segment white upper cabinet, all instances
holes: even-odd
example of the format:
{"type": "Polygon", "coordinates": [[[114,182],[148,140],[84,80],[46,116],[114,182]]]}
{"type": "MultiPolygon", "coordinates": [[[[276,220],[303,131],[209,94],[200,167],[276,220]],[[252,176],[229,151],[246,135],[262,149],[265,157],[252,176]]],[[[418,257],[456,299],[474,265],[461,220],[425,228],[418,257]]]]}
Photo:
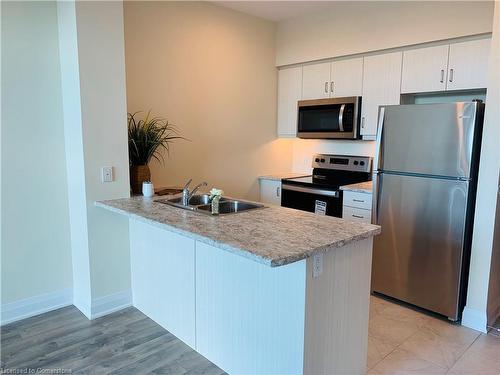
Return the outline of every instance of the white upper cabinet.
{"type": "Polygon", "coordinates": [[[280,69],[278,72],[278,98],[277,129],[278,137],[295,137],[297,129],[297,103],[302,97],[302,66],[295,67],[280,69]]]}
{"type": "Polygon", "coordinates": [[[357,58],[353,59],[341,60],[332,62],[331,69],[330,97],[339,97],[362,96],[363,67],[363,58],[357,58]]]}
{"type": "Polygon", "coordinates": [[[458,90],[480,88],[486,88],[488,76],[488,65],[491,43],[491,39],[483,39],[479,40],[450,44],[449,56],[447,87],[448,90],[458,90]]]}
{"type": "Polygon", "coordinates": [[[446,89],[447,69],[449,45],[444,45],[403,51],[403,65],[402,72],[401,93],[415,93],[424,92],[443,91],[446,89]]]}
{"type": "Polygon", "coordinates": [[[303,99],[319,99],[337,97],[360,96],[362,91],[363,58],[356,58],[354,59],[341,60],[330,62],[304,65],[303,70],[303,99]]]}
{"type": "Polygon", "coordinates": [[[315,99],[330,98],[330,77],[331,65],[330,61],[325,63],[303,65],[302,99],[306,100],[309,99],[315,99]]]}
{"type": "Polygon", "coordinates": [[[392,105],[400,103],[400,92],[402,61],[402,52],[394,52],[385,54],[370,56],[364,58],[362,102],[361,134],[364,139],[374,139],[377,132],[378,114],[379,106],[384,105],[392,105]]]}

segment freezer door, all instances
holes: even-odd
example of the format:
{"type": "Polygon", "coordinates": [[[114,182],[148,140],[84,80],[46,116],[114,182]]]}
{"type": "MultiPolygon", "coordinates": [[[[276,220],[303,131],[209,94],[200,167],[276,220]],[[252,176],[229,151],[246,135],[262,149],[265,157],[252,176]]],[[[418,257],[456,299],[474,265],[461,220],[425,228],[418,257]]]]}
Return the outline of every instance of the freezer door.
{"type": "Polygon", "coordinates": [[[377,187],[375,222],[381,226],[383,232],[374,238],[372,290],[441,314],[456,320],[463,249],[468,187],[469,183],[464,181],[386,174],[379,174],[376,179],[377,187]]]}
{"type": "Polygon", "coordinates": [[[469,178],[477,107],[479,103],[471,102],[412,105],[386,106],[383,112],[383,118],[381,124],[381,139],[379,144],[378,169],[386,171],[393,171],[405,173],[469,178]]]}

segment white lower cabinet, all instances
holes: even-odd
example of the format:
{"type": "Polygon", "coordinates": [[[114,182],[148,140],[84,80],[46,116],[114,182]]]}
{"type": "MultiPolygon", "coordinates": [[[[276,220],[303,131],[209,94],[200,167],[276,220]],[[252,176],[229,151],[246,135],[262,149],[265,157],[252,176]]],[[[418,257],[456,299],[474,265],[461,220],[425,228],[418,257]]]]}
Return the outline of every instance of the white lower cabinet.
{"type": "Polygon", "coordinates": [[[371,223],[371,210],[356,208],[343,205],[343,213],[342,215],[344,219],[352,221],[356,221],[366,223],[371,223]]]}
{"type": "Polygon", "coordinates": [[[262,203],[280,206],[281,204],[281,181],[279,180],[261,178],[259,179],[260,189],[260,200],[262,203]]]}
{"type": "Polygon", "coordinates": [[[195,349],[195,240],[139,221],[131,220],[129,227],[131,259],[131,277],[133,305],[142,312],[190,346],[195,349]]]}
{"type": "Polygon", "coordinates": [[[342,218],[347,220],[360,222],[367,223],[371,223],[371,218],[372,194],[368,193],[361,192],[347,191],[343,191],[343,209],[342,218]]]}

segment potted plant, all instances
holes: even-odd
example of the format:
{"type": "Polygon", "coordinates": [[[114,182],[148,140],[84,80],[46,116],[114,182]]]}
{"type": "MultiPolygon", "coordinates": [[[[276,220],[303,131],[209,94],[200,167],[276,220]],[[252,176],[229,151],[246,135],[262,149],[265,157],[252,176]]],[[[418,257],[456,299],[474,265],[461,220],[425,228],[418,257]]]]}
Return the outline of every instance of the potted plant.
{"type": "Polygon", "coordinates": [[[152,158],[157,159],[160,163],[164,162],[163,154],[161,153],[162,149],[169,152],[169,145],[176,139],[185,139],[179,133],[176,127],[163,118],[150,116],[150,110],[144,119],[137,120],[136,115],[140,112],[128,113],[128,140],[130,171],[130,181],[132,193],[140,194],[142,190],[142,182],[151,180],[151,173],[148,165],[152,158]]]}

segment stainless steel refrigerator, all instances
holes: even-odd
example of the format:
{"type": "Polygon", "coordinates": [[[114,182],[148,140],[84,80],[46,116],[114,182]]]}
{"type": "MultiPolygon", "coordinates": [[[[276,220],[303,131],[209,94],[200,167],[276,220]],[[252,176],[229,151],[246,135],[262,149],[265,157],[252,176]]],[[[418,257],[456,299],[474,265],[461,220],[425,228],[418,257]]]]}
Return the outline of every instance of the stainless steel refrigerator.
{"type": "Polygon", "coordinates": [[[454,321],[461,319],[468,273],[470,247],[472,232],[484,104],[475,101],[438,104],[401,105],[380,107],[374,177],[373,222],[381,226],[383,232],[374,239],[372,282],[373,291],[417,306],[445,316],[454,321]]]}

